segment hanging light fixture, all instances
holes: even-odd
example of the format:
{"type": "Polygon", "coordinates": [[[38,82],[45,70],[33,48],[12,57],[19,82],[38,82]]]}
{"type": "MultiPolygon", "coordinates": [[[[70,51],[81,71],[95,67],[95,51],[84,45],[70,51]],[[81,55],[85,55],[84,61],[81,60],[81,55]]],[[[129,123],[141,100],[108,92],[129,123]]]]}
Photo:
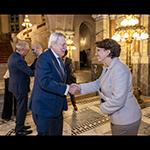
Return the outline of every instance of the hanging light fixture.
{"type": "Polygon", "coordinates": [[[132,43],[133,40],[144,40],[148,38],[149,38],[149,36],[144,26],[139,24],[139,20],[137,16],[133,15],[126,15],[124,19],[121,22],[119,27],[115,29],[115,33],[112,38],[113,39],[117,41],[124,41],[130,43],[132,43]]]}
{"type": "Polygon", "coordinates": [[[29,28],[33,25],[30,23],[29,17],[28,19],[28,15],[25,15],[25,18],[23,24],[22,22],[22,26],[27,27],[25,28],[29,28]]]}
{"type": "Polygon", "coordinates": [[[28,32],[30,27],[32,27],[32,24],[31,24],[29,19],[27,14],[26,16],[25,14],[25,18],[23,24],[22,22],[22,26],[24,26],[26,28],[27,32],[27,37],[29,37],[29,33],[28,32]]]}
{"type": "Polygon", "coordinates": [[[135,15],[125,15],[125,17],[120,23],[119,28],[118,26],[115,30],[115,33],[112,38],[113,39],[119,42],[126,42],[127,46],[126,57],[126,62],[129,67],[132,73],[132,62],[131,58],[132,54],[131,49],[131,45],[134,39],[135,40],[144,40],[149,38],[149,36],[147,32],[146,31],[145,27],[142,25],[140,25],[138,17],[135,15]]]}
{"type": "Polygon", "coordinates": [[[115,29],[115,33],[112,38],[113,39],[119,42],[126,42],[127,44],[126,61],[126,62],[132,72],[132,66],[131,55],[132,57],[131,52],[132,54],[131,49],[131,45],[134,39],[135,40],[144,40],[149,38],[149,36],[144,26],[139,24],[139,20],[137,16],[135,15],[126,15],[124,19],[121,21],[120,26],[115,29]]]}

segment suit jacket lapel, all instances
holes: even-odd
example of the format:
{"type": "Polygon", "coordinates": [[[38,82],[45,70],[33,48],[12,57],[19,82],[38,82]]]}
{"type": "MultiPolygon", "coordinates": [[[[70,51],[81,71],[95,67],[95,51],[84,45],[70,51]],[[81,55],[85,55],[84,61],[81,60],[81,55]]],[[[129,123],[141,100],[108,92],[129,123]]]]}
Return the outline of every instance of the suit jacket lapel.
{"type": "MultiPolygon", "coordinates": [[[[63,75],[63,74],[59,65],[58,62],[53,54],[49,48],[49,51],[52,59],[51,60],[53,64],[54,67],[58,73],[60,77],[63,82],[66,82],[66,77],[65,76],[67,75],[63,75]]],[[[65,72],[66,74],[66,71],[65,72]]]]}
{"type": "Polygon", "coordinates": [[[105,71],[107,70],[105,69],[100,79],[101,81],[101,85],[103,83],[108,75],[110,70],[108,69],[106,73],[105,71]]]}
{"type": "MultiPolygon", "coordinates": [[[[114,66],[119,60],[118,58],[114,58],[111,64],[108,68],[107,72],[104,73],[103,71],[103,74],[100,80],[101,80],[101,84],[105,81],[107,77],[110,73],[109,73],[114,66]]],[[[103,70],[106,71],[106,70],[107,69],[103,70]]]]}

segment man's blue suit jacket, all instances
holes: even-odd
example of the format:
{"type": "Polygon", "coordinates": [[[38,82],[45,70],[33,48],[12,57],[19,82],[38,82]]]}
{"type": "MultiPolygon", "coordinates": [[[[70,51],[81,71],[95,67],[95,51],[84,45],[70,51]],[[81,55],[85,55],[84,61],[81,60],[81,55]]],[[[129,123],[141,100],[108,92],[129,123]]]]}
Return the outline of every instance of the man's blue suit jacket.
{"type": "Polygon", "coordinates": [[[28,66],[26,62],[22,56],[18,53],[17,52],[13,52],[10,56],[8,60],[8,67],[10,75],[9,82],[9,91],[11,91],[16,97],[21,94],[26,95],[28,94],[29,90],[29,76],[34,76],[34,71],[28,67],[28,66]]]}
{"type": "Polygon", "coordinates": [[[46,117],[57,117],[61,114],[63,110],[67,110],[67,102],[66,97],[64,94],[66,90],[67,86],[65,83],[66,81],[66,76],[63,76],[61,73],[60,67],[56,58],[50,49],[48,49],[48,50],[41,54],[36,63],[35,72],[35,79],[33,89],[31,96],[31,109],[33,113],[46,117]]]}

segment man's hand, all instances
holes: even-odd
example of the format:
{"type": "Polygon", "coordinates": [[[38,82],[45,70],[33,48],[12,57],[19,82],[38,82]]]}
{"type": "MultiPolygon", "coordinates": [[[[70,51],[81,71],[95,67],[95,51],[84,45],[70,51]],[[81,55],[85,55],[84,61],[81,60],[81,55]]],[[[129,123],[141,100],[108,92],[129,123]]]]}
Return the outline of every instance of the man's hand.
{"type": "Polygon", "coordinates": [[[69,88],[69,93],[74,94],[72,95],[79,93],[80,93],[80,85],[74,83],[70,85],[69,88]]]}

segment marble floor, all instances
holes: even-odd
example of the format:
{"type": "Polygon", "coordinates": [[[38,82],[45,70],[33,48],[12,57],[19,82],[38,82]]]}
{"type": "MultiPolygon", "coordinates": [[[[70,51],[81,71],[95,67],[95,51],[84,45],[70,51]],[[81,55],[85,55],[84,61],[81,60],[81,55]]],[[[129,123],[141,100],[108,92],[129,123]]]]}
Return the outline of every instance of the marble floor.
{"type": "MultiPolygon", "coordinates": [[[[65,111],[64,114],[64,122],[63,135],[77,136],[84,135],[101,135],[103,136],[108,135],[106,136],[111,135],[110,128],[110,124],[109,117],[106,115],[100,113],[99,110],[99,103],[98,96],[92,96],[78,101],[77,104],[77,105],[79,109],[77,112],[74,111],[72,106],[69,102],[69,107],[68,111],[65,111]],[[83,102],[84,99],[87,102],[83,102]]],[[[139,134],[137,135],[150,135],[150,106],[143,109],[142,110],[142,122],[139,130],[139,134]]],[[[14,136],[15,119],[10,120],[12,121],[5,122],[2,120],[0,120],[0,135],[3,136],[14,136]]],[[[37,134],[36,132],[36,128],[32,119],[32,117],[31,112],[28,112],[26,120],[26,124],[32,126],[33,133],[32,133],[28,136],[33,136],[37,134]]]]}

